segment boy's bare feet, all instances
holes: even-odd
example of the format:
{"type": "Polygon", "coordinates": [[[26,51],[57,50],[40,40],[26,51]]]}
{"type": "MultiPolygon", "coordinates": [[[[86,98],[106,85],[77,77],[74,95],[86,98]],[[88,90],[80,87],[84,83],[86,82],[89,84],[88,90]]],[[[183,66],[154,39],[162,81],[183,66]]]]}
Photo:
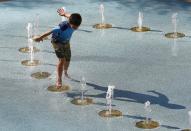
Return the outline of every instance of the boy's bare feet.
{"type": "Polygon", "coordinates": [[[62,81],[61,80],[57,80],[56,85],[56,86],[58,89],[62,87],[62,81]]]}
{"type": "Polygon", "coordinates": [[[67,72],[64,72],[65,77],[69,79],[71,79],[71,78],[68,74],[67,72]]]}

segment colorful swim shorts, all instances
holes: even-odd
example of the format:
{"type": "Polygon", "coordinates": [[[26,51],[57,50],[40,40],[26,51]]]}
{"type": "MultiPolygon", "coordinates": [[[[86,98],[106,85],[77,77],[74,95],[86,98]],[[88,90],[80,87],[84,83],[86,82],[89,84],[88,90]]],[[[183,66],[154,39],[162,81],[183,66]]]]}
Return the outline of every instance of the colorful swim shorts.
{"type": "Polygon", "coordinates": [[[70,44],[69,43],[65,44],[56,43],[52,43],[53,47],[55,50],[56,56],[59,58],[64,58],[67,60],[65,61],[70,61],[71,57],[71,53],[70,44]]]}

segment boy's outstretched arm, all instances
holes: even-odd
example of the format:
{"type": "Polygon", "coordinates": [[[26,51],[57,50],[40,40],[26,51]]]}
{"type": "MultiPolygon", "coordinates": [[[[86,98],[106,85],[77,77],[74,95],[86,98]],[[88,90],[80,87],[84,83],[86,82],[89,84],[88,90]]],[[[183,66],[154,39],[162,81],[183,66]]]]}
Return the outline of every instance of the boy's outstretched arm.
{"type": "Polygon", "coordinates": [[[64,17],[68,18],[72,15],[70,13],[66,12],[65,12],[63,8],[59,8],[57,11],[60,16],[64,16],[64,17]]]}
{"type": "Polygon", "coordinates": [[[34,38],[32,39],[37,42],[43,41],[43,37],[44,38],[48,36],[52,33],[51,29],[50,31],[48,31],[41,35],[34,38]]]}

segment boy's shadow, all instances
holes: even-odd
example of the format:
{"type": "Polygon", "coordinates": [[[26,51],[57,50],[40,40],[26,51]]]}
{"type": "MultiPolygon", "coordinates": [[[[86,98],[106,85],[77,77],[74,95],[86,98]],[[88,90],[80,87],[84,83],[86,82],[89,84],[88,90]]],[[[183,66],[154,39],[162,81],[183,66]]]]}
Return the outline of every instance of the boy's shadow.
{"type": "MultiPolygon", "coordinates": [[[[157,104],[161,106],[165,107],[169,109],[185,109],[186,107],[181,105],[170,103],[169,102],[169,98],[163,94],[154,90],[151,90],[147,92],[155,94],[153,95],[138,93],[126,90],[116,89],[114,91],[114,99],[116,100],[132,102],[140,103],[144,104],[146,101],[150,101],[152,105],[153,104],[157,104]]],[[[92,95],[87,95],[85,96],[100,98],[105,98],[106,93],[107,89],[107,87],[101,86],[91,83],[88,83],[87,81],[87,85],[94,88],[96,90],[103,91],[103,93],[92,95]]],[[[77,94],[72,93],[68,93],[69,98],[70,97],[73,97],[77,94]]],[[[71,79],[72,81],[76,82],[80,82],[79,80],[71,79]]]]}

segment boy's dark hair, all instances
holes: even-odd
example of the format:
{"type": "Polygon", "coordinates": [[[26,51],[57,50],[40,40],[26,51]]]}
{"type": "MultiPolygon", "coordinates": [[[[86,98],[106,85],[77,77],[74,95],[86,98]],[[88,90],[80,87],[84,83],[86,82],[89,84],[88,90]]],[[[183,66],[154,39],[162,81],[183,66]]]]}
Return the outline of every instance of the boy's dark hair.
{"type": "Polygon", "coordinates": [[[71,16],[69,18],[69,23],[77,26],[81,26],[80,25],[82,21],[82,18],[80,14],[76,13],[75,13],[71,14],[71,16]]]}

